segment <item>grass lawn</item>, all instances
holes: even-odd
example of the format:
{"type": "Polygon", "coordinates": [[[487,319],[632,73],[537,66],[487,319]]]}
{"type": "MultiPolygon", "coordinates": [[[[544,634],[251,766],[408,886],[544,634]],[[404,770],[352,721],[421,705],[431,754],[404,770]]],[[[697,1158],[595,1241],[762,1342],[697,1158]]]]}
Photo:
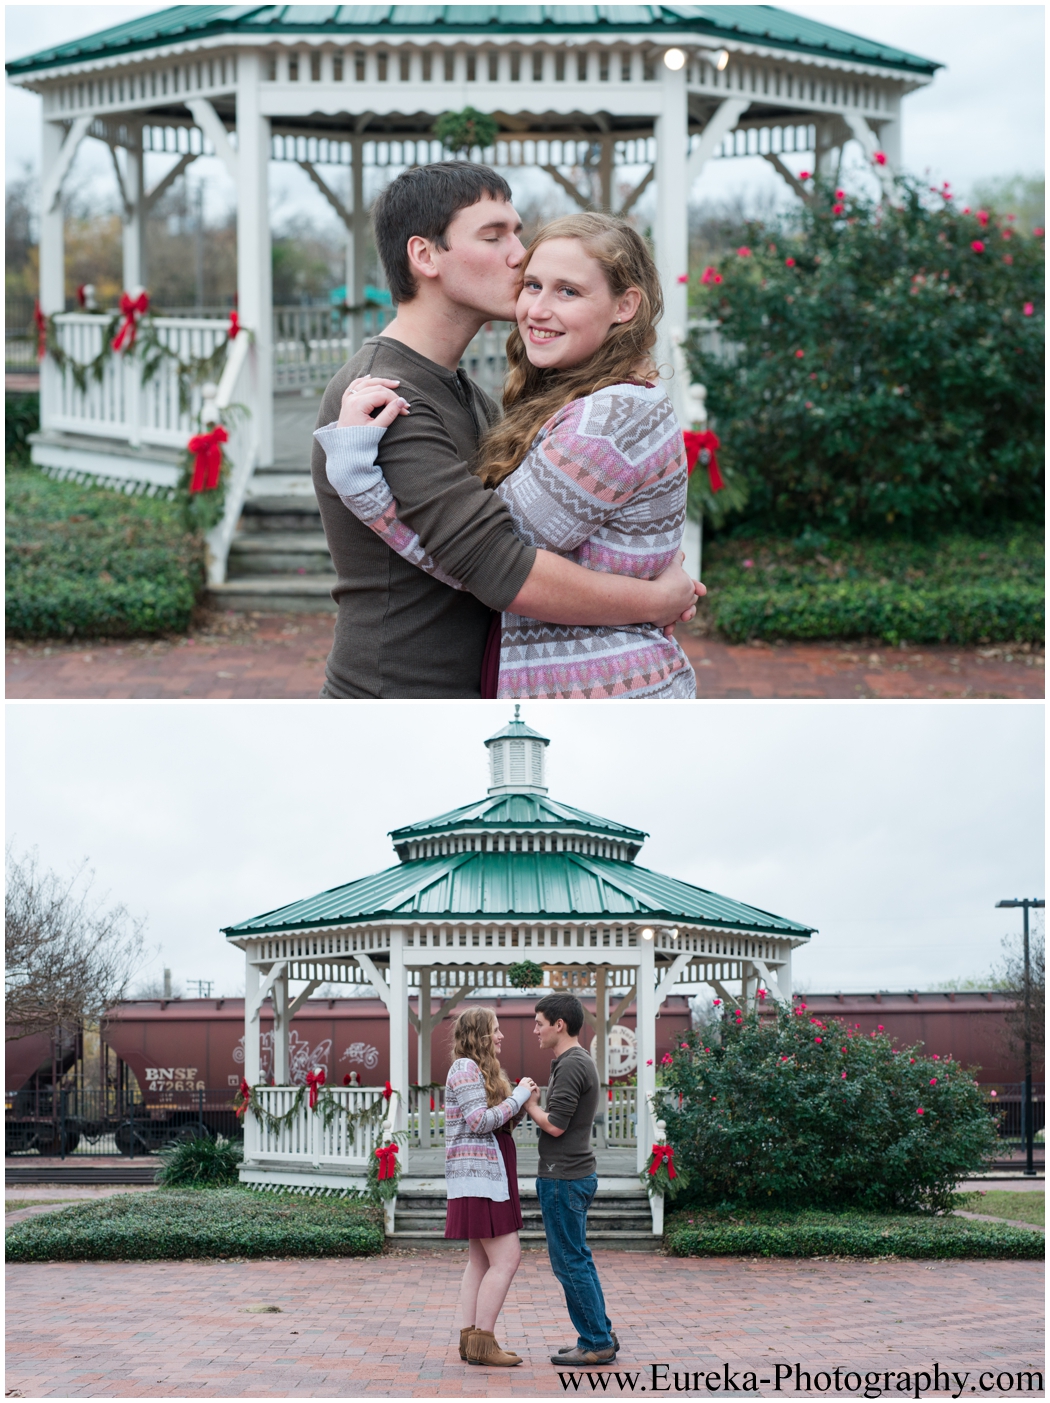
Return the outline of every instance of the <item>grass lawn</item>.
{"type": "Polygon", "coordinates": [[[185,631],[204,580],[203,547],[199,538],[186,532],[177,503],[47,478],[40,470],[29,465],[24,453],[8,454],[6,482],[6,619],[9,636],[24,638],[78,638],[147,636],[185,631]]]}
{"type": "Polygon", "coordinates": [[[1042,1259],[1045,1245],[1041,1236],[1024,1229],[949,1216],[810,1210],[741,1210],[730,1213],[688,1209],[674,1212],[667,1218],[664,1241],[674,1256],[718,1256],[735,1255],[793,1257],[834,1256],[928,1258],[1003,1258],[1042,1259]]]}
{"type": "Polygon", "coordinates": [[[5,1212],[10,1213],[26,1208],[44,1205],[68,1203],[72,1200],[64,1199],[39,1199],[30,1198],[26,1199],[7,1199],[5,1212]]]}
{"type": "Polygon", "coordinates": [[[1045,1226],[1045,1191],[1025,1191],[990,1190],[982,1192],[978,1191],[958,1195],[958,1207],[966,1211],[984,1214],[989,1216],[1045,1226]]]}
{"type": "Polygon", "coordinates": [[[158,1190],[149,1194],[120,1195],[97,1201],[76,1203],[60,1212],[45,1214],[13,1225],[6,1233],[7,1261],[104,1260],[154,1260],[200,1258],[304,1257],[376,1255],[384,1246],[383,1211],[368,1200],[254,1192],[240,1187],[223,1189],[158,1190]]]}
{"type": "Polygon", "coordinates": [[[751,638],[773,639],[864,638],[885,642],[972,644],[1003,642],[1039,644],[1045,639],[1043,534],[1037,525],[1019,524],[982,537],[957,532],[926,542],[903,540],[836,540],[808,531],[794,541],[768,536],[717,538],[705,543],[702,574],[709,593],[700,606],[700,617],[734,643],[751,638]]]}

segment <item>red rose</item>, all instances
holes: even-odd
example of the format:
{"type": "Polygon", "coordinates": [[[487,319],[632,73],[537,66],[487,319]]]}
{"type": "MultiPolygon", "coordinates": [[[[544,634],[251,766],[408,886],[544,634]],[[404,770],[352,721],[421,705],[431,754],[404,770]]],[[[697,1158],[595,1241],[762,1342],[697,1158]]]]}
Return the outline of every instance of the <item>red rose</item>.
{"type": "Polygon", "coordinates": [[[885,153],[881,151],[876,151],[873,158],[875,163],[880,166],[885,166],[887,162],[887,158],[885,153]]]}
{"type": "Polygon", "coordinates": [[[977,253],[983,253],[985,250],[985,244],[980,240],[974,240],[971,244],[972,250],[977,253]]]}
{"type": "Polygon", "coordinates": [[[835,203],[832,208],[832,213],[835,215],[841,215],[844,211],[844,205],[841,203],[835,203]]]}
{"type": "Polygon", "coordinates": [[[794,353],[796,358],[801,359],[804,357],[804,350],[799,349],[794,353]]]}
{"type": "Polygon", "coordinates": [[[1034,313],[1034,307],[1032,302],[1026,302],[1023,307],[1023,315],[1030,318],[1034,313]]]}
{"type": "Polygon", "coordinates": [[[796,266],[796,262],[793,257],[788,257],[785,261],[785,266],[792,267],[796,266]]]}

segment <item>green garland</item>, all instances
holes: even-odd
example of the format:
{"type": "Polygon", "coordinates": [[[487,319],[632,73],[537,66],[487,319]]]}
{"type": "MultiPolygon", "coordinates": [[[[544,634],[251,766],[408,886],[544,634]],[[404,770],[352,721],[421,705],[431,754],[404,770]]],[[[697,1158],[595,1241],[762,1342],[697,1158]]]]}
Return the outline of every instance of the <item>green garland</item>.
{"type": "MultiPolygon", "coordinates": [[[[143,363],[142,386],[148,385],[166,360],[173,360],[177,365],[180,411],[188,412],[194,387],[220,378],[230,340],[229,334],[207,355],[182,360],[176,352],[162,343],[155,322],[156,312],[147,313],[137,320],[135,342],[129,350],[118,352],[113,350],[112,343],[122,321],[122,314],[116,311],[105,326],[101,350],[90,362],[81,363],[63,349],[59,342],[55,314],[47,318],[46,344],[48,352],[60,370],[71,374],[77,387],[82,393],[86,391],[89,378],[101,383],[108,360],[119,355],[137,355],[143,363]]],[[[252,333],[240,326],[237,334],[251,337],[252,333]]]]}
{"type": "MultiPolygon", "coordinates": [[[[370,1105],[354,1113],[333,1094],[333,1090],[326,1086],[321,1086],[314,1110],[322,1115],[326,1130],[330,1126],[336,1115],[344,1115],[352,1135],[360,1128],[381,1125],[386,1115],[387,1101],[382,1095],[370,1105]]],[[[270,1131],[279,1131],[289,1124],[300,1113],[308,1088],[304,1085],[298,1088],[291,1107],[280,1115],[276,1115],[263,1105],[257,1094],[259,1087],[252,1086],[247,1106],[270,1131]]],[[[234,1103],[235,1110],[241,1111],[246,1107],[242,1097],[238,1096],[234,1103]]]]}
{"type": "Polygon", "coordinates": [[[437,119],[432,129],[434,134],[448,150],[454,153],[468,152],[476,146],[483,150],[492,145],[499,133],[499,122],[469,105],[459,112],[446,112],[437,119]]]}

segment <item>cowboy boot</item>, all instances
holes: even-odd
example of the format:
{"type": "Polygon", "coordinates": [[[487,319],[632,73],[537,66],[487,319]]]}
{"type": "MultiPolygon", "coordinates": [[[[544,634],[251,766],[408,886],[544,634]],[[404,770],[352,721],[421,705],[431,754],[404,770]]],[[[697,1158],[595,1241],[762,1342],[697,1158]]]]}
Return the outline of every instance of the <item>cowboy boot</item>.
{"type": "Polygon", "coordinates": [[[467,1350],[468,1341],[471,1334],[475,1332],[476,1326],[460,1328],[459,1353],[461,1360],[467,1361],[468,1357],[467,1350]]]}
{"type": "Polygon", "coordinates": [[[469,1337],[467,1345],[467,1359],[471,1364],[501,1367],[510,1367],[522,1363],[521,1357],[514,1353],[501,1349],[492,1331],[475,1330],[469,1337]]]}

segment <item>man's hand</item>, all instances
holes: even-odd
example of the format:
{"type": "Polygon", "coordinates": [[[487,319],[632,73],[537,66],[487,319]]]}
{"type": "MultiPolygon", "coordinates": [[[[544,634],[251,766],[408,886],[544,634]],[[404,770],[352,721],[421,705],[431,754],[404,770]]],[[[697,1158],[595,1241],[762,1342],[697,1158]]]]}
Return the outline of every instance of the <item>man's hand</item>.
{"type": "Polygon", "coordinates": [[[658,611],[652,622],[665,629],[665,633],[679,622],[686,622],[694,617],[696,611],[695,598],[706,593],[706,588],[683,570],[684,552],[679,551],[675,559],[652,582],[660,591],[655,597],[658,611]]]}

